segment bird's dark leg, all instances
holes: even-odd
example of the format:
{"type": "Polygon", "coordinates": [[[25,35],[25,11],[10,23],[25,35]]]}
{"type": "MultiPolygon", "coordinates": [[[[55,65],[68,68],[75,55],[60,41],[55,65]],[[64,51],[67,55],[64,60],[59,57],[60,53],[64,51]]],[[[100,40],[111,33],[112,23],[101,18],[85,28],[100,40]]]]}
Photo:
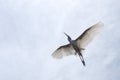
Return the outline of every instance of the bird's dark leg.
{"type": "Polygon", "coordinates": [[[78,54],[84,66],[86,66],[84,59],[81,53],[79,52],[78,54]]]}
{"type": "Polygon", "coordinates": [[[86,65],[83,57],[80,58],[82,58],[82,62],[85,67],[86,65]]]}

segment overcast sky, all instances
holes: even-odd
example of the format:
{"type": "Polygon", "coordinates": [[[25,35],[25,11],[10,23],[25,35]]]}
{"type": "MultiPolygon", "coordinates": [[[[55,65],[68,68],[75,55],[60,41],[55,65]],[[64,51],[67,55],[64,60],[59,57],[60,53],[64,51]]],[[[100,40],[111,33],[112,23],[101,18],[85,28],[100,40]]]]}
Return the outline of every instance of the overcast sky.
{"type": "Polygon", "coordinates": [[[120,26],[120,4],[119,0],[0,0],[0,80],[120,80],[120,26]],[[83,56],[84,56],[86,63],[86,67],[83,66],[79,58],[75,56],[70,56],[60,60],[53,59],[51,56],[55,49],[64,44],[67,44],[68,42],[65,35],[62,33],[64,32],[68,33],[72,38],[72,39],[76,39],[83,31],[92,25],[97,23],[97,22],[101,21],[104,23],[104,27],[100,34],[87,46],[83,56]]]}

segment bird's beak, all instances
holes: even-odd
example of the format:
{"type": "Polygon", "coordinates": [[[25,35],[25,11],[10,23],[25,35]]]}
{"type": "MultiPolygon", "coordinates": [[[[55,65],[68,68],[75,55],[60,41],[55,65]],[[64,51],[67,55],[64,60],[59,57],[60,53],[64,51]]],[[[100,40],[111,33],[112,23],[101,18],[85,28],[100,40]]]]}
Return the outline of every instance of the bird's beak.
{"type": "Polygon", "coordinates": [[[64,31],[64,33],[68,38],[68,36],[64,31]]]}

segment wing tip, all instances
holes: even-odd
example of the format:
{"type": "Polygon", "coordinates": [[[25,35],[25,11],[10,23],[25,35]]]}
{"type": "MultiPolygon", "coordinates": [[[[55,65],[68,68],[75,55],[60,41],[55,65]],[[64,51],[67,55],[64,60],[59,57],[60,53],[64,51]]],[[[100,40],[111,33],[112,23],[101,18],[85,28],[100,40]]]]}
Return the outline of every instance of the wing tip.
{"type": "Polygon", "coordinates": [[[56,59],[62,59],[62,55],[58,54],[54,52],[51,56],[56,59]]]}
{"type": "Polygon", "coordinates": [[[105,24],[101,21],[98,22],[94,25],[97,25],[101,27],[105,26],[103,25],[105,24]]]}
{"type": "Polygon", "coordinates": [[[104,24],[102,21],[100,21],[98,22],[89,28],[92,29],[97,32],[98,32],[103,28],[104,24]]]}

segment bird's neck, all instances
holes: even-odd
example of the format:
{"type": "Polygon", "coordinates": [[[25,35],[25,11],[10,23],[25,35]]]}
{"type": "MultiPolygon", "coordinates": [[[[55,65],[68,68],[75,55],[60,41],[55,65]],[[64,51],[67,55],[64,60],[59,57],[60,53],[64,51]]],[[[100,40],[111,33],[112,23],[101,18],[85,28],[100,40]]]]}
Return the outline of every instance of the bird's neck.
{"type": "Polygon", "coordinates": [[[69,41],[68,39],[69,43],[71,43],[75,40],[70,39],[69,41]]]}
{"type": "Polygon", "coordinates": [[[68,39],[68,40],[71,44],[72,40],[72,39],[68,39]]]}

